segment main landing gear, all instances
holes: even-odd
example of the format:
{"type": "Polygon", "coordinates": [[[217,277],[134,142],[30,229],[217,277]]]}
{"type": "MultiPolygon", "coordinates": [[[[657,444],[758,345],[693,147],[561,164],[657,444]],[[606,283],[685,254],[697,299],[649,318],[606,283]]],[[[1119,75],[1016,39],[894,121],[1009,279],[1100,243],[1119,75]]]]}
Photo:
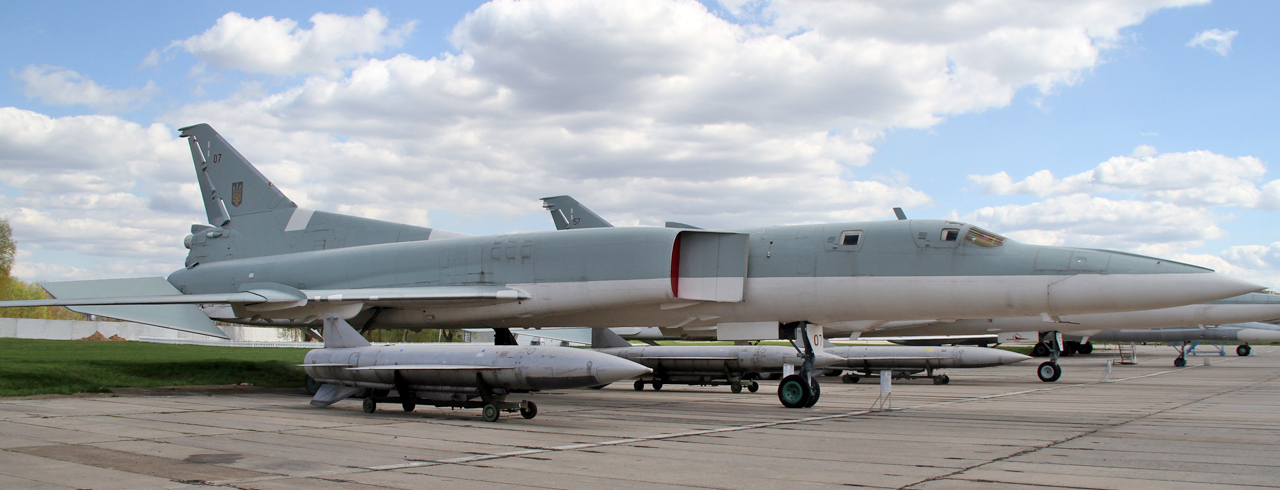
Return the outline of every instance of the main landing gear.
{"type": "Polygon", "coordinates": [[[781,325],[779,332],[781,337],[789,341],[804,360],[799,369],[798,373],[785,376],[779,384],[778,395],[780,401],[786,408],[805,408],[814,406],[820,397],[820,388],[817,380],[813,378],[814,370],[815,351],[807,330],[808,322],[801,321],[781,325]],[[796,345],[795,341],[798,336],[803,341],[803,349],[796,345]]]}
{"type": "Polygon", "coordinates": [[[1037,374],[1040,380],[1044,382],[1054,382],[1058,380],[1062,374],[1062,370],[1057,361],[1062,351],[1063,342],[1060,332],[1056,331],[1040,332],[1040,343],[1037,344],[1036,349],[1041,349],[1041,346],[1049,351],[1048,353],[1050,360],[1039,365],[1037,369],[1037,374]]]}

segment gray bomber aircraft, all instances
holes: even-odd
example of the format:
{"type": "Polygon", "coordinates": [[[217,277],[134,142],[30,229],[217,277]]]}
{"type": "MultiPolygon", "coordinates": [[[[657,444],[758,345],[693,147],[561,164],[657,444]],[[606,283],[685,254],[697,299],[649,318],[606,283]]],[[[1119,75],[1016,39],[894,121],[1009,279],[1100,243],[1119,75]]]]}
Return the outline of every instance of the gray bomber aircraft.
{"type": "MultiPolygon", "coordinates": [[[[967,342],[995,343],[993,332],[1026,332],[1038,337],[1051,360],[1040,365],[1036,373],[1042,381],[1055,382],[1062,374],[1057,362],[1060,352],[1074,353],[1078,349],[1089,350],[1088,336],[1119,325],[1142,326],[1195,325],[1215,321],[1222,322],[1259,320],[1280,318],[1280,295],[1249,293],[1240,296],[1199,304],[1183,305],[1159,309],[1132,311],[1117,309],[1108,312],[1057,316],[1044,311],[1038,316],[1012,315],[997,318],[967,319],[960,315],[947,315],[943,318],[892,321],[878,320],[846,321],[825,323],[825,333],[842,336],[889,337],[911,336],[913,345],[937,345],[938,339],[965,335],[967,342]],[[1085,336],[1084,343],[1063,341],[1063,331],[1085,336]]],[[[1027,251],[1034,261],[1033,270],[1051,275],[1063,271],[1111,274],[1110,261],[1115,256],[1140,256],[1112,251],[1058,247],[1035,247],[1035,252],[1027,251]],[[1100,262],[1094,253],[1115,254],[1100,262]]],[[[612,225],[570,196],[542,198],[558,230],[611,227],[612,225]]],[[[717,327],[694,324],[671,327],[632,327],[614,330],[625,338],[650,341],[665,338],[708,340],[719,336],[717,327]]],[[[945,226],[962,224],[945,221],[940,243],[929,243],[927,232],[916,235],[917,252],[923,253],[931,247],[946,247],[947,238],[954,240],[959,230],[948,231],[945,226]]],[[[922,222],[926,220],[908,220],[901,208],[893,208],[899,221],[922,222]]],[[[667,228],[699,229],[683,223],[667,222],[667,228]]],[[[966,255],[964,248],[957,247],[954,256],[966,255]]],[[[837,248],[828,237],[828,249],[837,248]]],[[[965,241],[981,246],[969,237],[965,241]]]]}
{"type": "Polygon", "coordinates": [[[496,421],[502,411],[518,412],[528,420],[537,415],[537,406],[532,401],[508,402],[504,399],[511,393],[556,389],[580,388],[616,382],[650,372],[648,368],[627,360],[588,350],[549,346],[530,347],[465,344],[443,345],[419,344],[399,344],[374,346],[337,315],[327,313],[324,318],[324,348],[309,351],[302,365],[308,376],[321,383],[310,404],[325,407],[368,389],[362,408],[367,413],[374,413],[379,402],[400,403],[404,411],[410,412],[420,403],[459,408],[481,408],[485,421],[496,421]]]}
{"type": "Polygon", "coordinates": [[[57,299],[0,303],[0,307],[61,305],[83,312],[217,335],[212,320],[260,326],[317,326],[325,314],[336,314],[359,328],[566,327],[716,327],[718,338],[732,340],[793,338],[803,343],[808,361],[790,381],[802,388],[807,401],[815,339],[821,340],[821,326],[923,319],[1037,316],[1055,324],[1062,315],[1164,308],[1220,299],[1263,289],[1205,268],[1157,258],[1112,251],[1026,245],[966,223],[942,220],[907,220],[762,227],[738,231],[645,227],[600,227],[479,237],[299,208],[206,123],[179,129],[189,144],[209,223],[194,226],[184,243],[191,248],[184,267],[166,277],[45,284],[57,299]]]}

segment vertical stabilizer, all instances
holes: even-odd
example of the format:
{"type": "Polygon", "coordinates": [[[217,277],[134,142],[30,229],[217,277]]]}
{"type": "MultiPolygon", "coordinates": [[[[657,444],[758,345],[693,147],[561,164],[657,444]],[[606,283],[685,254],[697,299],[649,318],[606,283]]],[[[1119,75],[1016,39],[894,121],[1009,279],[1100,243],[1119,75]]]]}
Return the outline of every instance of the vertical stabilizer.
{"type": "Polygon", "coordinates": [[[612,227],[613,225],[579,203],[573,198],[569,196],[555,196],[541,199],[544,203],[543,207],[551,213],[553,221],[558,230],[585,228],[595,228],[612,227]]]}
{"type": "Polygon", "coordinates": [[[208,124],[199,124],[179,129],[181,135],[188,139],[210,225],[224,226],[241,216],[272,211],[282,207],[293,208],[297,206],[255,168],[208,124]]]}
{"type": "Polygon", "coordinates": [[[429,228],[300,208],[260,172],[208,124],[198,124],[178,130],[188,141],[210,227],[196,224],[184,243],[191,250],[185,266],[193,267],[199,263],[386,243],[414,241],[462,236],[429,228]]]}
{"type": "Polygon", "coordinates": [[[334,314],[325,314],[324,319],[323,336],[326,349],[334,348],[366,347],[372,345],[368,341],[361,336],[358,332],[339,316],[334,314]]]}
{"type": "Polygon", "coordinates": [[[592,328],[592,338],[591,347],[599,349],[604,348],[631,347],[633,345],[608,328],[592,328]]]}

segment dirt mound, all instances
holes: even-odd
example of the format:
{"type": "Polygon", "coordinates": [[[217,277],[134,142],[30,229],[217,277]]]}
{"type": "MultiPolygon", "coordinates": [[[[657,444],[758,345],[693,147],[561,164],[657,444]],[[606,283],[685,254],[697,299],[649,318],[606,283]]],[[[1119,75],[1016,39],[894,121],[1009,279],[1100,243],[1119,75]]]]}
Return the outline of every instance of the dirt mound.
{"type": "Polygon", "coordinates": [[[125,341],[128,339],[121,337],[117,334],[112,336],[108,338],[99,332],[95,332],[93,335],[83,338],[77,340],[86,341],[125,341]]]}

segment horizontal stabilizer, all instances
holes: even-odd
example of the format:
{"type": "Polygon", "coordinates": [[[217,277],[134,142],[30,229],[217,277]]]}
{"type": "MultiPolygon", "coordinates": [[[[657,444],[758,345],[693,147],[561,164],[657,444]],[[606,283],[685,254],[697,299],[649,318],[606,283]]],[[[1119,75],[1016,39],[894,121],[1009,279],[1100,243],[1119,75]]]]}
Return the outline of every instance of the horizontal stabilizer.
{"type": "Polygon", "coordinates": [[[142,297],[151,298],[183,298],[180,292],[163,278],[159,277],[53,282],[40,283],[42,287],[57,299],[45,300],[0,302],[0,307],[37,306],[65,306],[73,311],[150,325],[175,330],[227,339],[227,335],[194,304],[189,302],[177,303],[154,302],[145,304],[117,301],[118,299],[142,297]],[[99,301],[85,301],[81,298],[98,298],[99,301]]]}
{"type": "Polygon", "coordinates": [[[319,407],[326,407],[354,395],[359,392],[362,388],[337,385],[333,384],[323,384],[310,402],[311,405],[319,407]]]}

